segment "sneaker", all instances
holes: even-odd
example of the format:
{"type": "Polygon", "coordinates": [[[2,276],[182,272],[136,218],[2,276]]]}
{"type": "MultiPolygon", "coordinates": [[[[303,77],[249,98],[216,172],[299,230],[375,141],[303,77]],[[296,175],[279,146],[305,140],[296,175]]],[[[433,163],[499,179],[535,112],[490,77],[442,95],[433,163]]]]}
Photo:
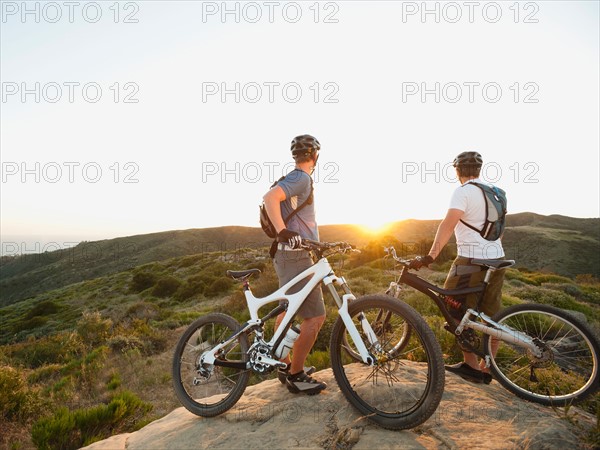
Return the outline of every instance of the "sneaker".
{"type": "MultiPolygon", "coordinates": [[[[286,368],[284,369],[278,369],[278,379],[281,383],[285,385],[286,383],[286,379],[289,374],[290,365],[288,364],[286,368]]],[[[316,371],[316,369],[313,365],[309,367],[304,367],[304,372],[308,375],[310,375],[316,371]]]]}
{"type": "Polygon", "coordinates": [[[286,384],[289,391],[293,393],[301,393],[309,395],[313,395],[317,394],[323,390],[327,387],[325,383],[312,378],[303,371],[297,374],[289,375],[286,379],[286,384]]]}
{"type": "Polygon", "coordinates": [[[488,385],[489,384],[492,382],[493,378],[491,374],[487,372],[482,372],[483,378],[483,380],[484,384],[488,385]]]}
{"type": "Polygon", "coordinates": [[[484,375],[488,375],[491,383],[491,375],[485,374],[479,370],[470,367],[467,363],[463,362],[453,365],[446,365],[445,368],[448,372],[454,373],[460,376],[464,379],[471,382],[480,384],[485,382],[485,378],[484,375]]]}

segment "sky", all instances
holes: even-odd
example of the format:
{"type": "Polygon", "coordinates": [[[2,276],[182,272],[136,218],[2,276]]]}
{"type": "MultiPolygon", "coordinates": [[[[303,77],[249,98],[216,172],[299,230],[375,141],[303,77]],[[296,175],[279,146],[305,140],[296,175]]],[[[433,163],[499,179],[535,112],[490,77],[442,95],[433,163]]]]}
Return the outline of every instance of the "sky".
{"type": "Polygon", "coordinates": [[[483,178],[507,190],[509,214],[525,211],[581,217],[600,217],[599,152],[599,3],[595,1],[507,2],[160,2],[2,2],[0,26],[0,154],[2,173],[0,200],[2,254],[42,251],[75,242],[172,230],[232,225],[258,226],[258,205],[272,182],[293,168],[289,147],[292,137],[309,132],[323,145],[314,181],[318,224],[356,223],[376,228],[388,222],[407,219],[442,219],[452,192],[458,185],[450,163],[459,152],[475,150],[484,156],[483,178]]]}

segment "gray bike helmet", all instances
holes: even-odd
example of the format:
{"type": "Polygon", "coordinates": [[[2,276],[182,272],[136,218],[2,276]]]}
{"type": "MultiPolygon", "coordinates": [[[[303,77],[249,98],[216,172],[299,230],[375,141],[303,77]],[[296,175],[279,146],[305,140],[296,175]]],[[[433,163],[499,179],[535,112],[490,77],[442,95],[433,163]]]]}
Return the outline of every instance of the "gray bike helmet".
{"type": "Polygon", "coordinates": [[[454,167],[463,166],[483,166],[483,160],[481,154],[473,151],[468,152],[462,152],[454,159],[453,164],[454,167]]]}
{"type": "Polygon", "coordinates": [[[306,156],[311,155],[315,152],[320,150],[321,146],[318,140],[314,137],[310,135],[301,135],[294,138],[291,143],[291,151],[293,156],[306,156]]]}

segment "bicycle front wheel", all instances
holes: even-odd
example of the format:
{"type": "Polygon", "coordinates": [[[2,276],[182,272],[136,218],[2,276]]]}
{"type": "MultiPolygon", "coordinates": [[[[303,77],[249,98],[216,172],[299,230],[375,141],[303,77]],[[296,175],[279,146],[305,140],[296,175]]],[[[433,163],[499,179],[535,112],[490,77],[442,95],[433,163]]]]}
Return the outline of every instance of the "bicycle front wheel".
{"type": "MultiPolygon", "coordinates": [[[[599,343],[587,324],[567,312],[551,306],[539,304],[522,304],[509,307],[494,315],[493,320],[531,337],[541,352],[541,356],[523,347],[503,341],[499,341],[496,355],[491,358],[491,370],[497,380],[507,389],[520,397],[540,404],[562,406],[579,401],[598,390],[599,384],[599,343]]],[[[486,354],[493,355],[492,348],[496,339],[486,335],[484,339],[484,347],[486,354]]]]}
{"type": "Polygon", "coordinates": [[[370,295],[350,302],[347,310],[366,347],[378,362],[372,367],[356,360],[350,355],[359,353],[342,319],[338,317],[332,332],[330,349],[332,369],[341,391],[351,404],[375,424],[388,429],[405,429],[414,427],[426,421],[435,411],[441,400],[444,388],[445,375],[441,349],[432,331],[422,317],[409,305],[384,295],[370,295]],[[379,347],[371,344],[363,331],[361,320],[363,316],[371,325],[382,315],[387,318],[387,326],[377,333],[379,347]],[[399,352],[397,346],[406,330],[405,325],[410,326],[411,334],[407,343],[399,352]]]}
{"type": "MultiPolygon", "coordinates": [[[[385,332],[389,331],[391,327],[390,320],[393,316],[391,311],[385,309],[380,311],[372,317],[372,321],[370,324],[378,339],[381,340],[385,332]]],[[[401,331],[396,330],[395,334],[399,337],[398,342],[390,350],[390,354],[399,354],[406,346],[409,343],[411,335],[411,326],[407,323],[403,323],[401,331]]],[[[344,336],[343,348],[355,361],[362,362],[362,359],[360,355],[348,341],[349,336],[346,332],[344,336]]]]}
{"type": "MultiPolygon", "coordinates": [[[[191,412],[199,416],[210,417],[218,415],[228,410],[239,400],[246,388],[249,377],[249,370],[232,368],[213,365],[201,364],[200,359],[203,353],[224,341],[240,329],[239,323],[233,318],[225,314],[213,313],[198,319],[187,328],[176,346],[172,368],[173,383],[175,392],[182,405],[191,412]]],[[[233,362],[247,362],[248,340],[246,334],[242,334],[228,346],[222,349],[217,356],[218,360],[233,362]]]]}

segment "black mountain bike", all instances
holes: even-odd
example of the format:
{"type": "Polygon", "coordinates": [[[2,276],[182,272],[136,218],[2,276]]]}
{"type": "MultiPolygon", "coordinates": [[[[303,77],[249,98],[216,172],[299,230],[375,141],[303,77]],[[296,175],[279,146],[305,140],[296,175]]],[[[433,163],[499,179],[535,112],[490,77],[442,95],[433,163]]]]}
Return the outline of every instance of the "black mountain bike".
{"type": "MultiPolygon", "coordinates": [[[[505,388],[520,397],[540,404],[562,406],[580,401],[599,390],[599,354],[600,346],[597,338],[585,321],[566,311],[547,305],[531,303],[515,305],[505,308],[491,318],[476,309],[467,309],[454,297],[469,294],[478,294],[478,306],[483,298],[492,273],[496,270],[509,267],[516,263],[511,260],[484,260],[472,259],[470,263],[484,266],[487,270],[484,281],[480,286],[460,289],[443,289],[430,283],[409,271],[410,261],[399,258],[394,248],[389,246],[386,251],[402,268],[396,280],[391,283],[386,293],[399,299],[402,282],[421,292],[433,300],[447,321],[446,330],[454,334],[461,347],[476,354],[485,360],[493,375],[505,388]],[[492,350],[492,340],[499,340],[499,347],[494,357],[492,350]],[[483,342],[476,331],[483,333],[483,342]]],[[[395,345],[396,351],[400,351],[410,337],[411,327],[407,323],[402,338],[395,345]]]]}

